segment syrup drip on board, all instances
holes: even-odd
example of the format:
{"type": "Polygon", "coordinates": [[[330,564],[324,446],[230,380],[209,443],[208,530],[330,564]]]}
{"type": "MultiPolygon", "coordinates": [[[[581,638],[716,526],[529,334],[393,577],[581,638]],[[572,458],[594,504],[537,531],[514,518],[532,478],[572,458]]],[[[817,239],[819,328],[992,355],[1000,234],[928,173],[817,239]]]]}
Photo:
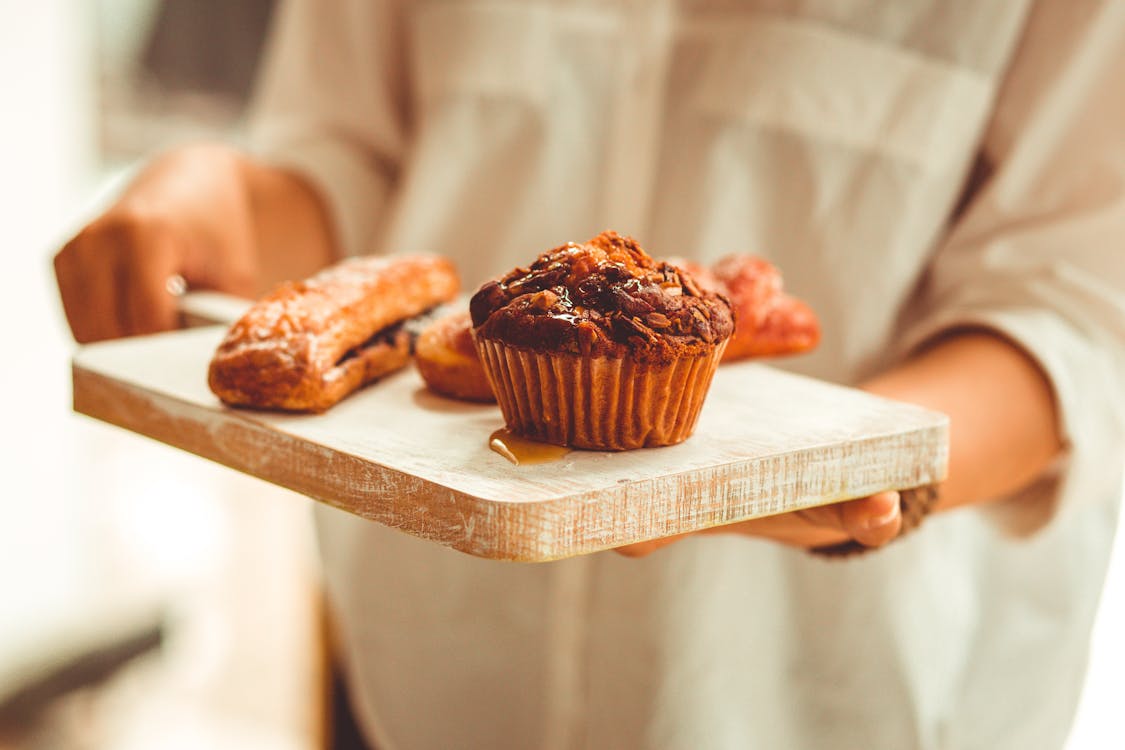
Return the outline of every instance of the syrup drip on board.
{"type": "Polygon", "coordinates": [[[528,439],[517,435],[504,428],[495,431],[490,435],[489,442],[490,449],[517,465],[541,464],[558,460],[570,452],[570,448],[550,444],[528,439]]]}

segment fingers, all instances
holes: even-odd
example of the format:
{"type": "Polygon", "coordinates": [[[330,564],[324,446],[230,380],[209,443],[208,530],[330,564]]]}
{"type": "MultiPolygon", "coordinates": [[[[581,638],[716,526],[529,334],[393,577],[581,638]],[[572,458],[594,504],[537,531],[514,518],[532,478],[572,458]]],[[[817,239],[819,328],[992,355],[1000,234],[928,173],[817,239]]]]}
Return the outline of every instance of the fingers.
{"type": "MultiPolygon", "coordinates": [[[[851,540],[872,548],[883,546],[898,536],[902,523],[899,492],[889,491],[858,499],[709,529],[695,533],[704,534],[734,533],[771,540],[788,546],[805,549],[832,545],[851,540]]],[[[644,557],[692,534],[682,534],[620,547],[613,550],[624,556],[633,558],[644,557]]]]}
{"type": "Polygon", "coordinates": [[[81,343],[86,343],[125,335],[119,317],[115,263],[107,262],[102,253],[87,233],[83,232],[64,247],[54,260],[54,266],[66,317],[76,340],[81,343]]]}
{"type": "Polygon", "coordinates": [[[625,557],[632,558],[639,558],[647,556],[661,547],[664,546],[656,541],[650,541],[613,548],[613,551],[625,557]]]}
{"type": "Polygon", "coordinates": [[[672,536],[633,544],[615,548],[614,551],[623,556],[633,558],[637,558],[644,557],[661,548],[672,544],[689,535],[690,534],[681,534],[672,536]]]}
{"type": "Polygon", "coordinates": [[[155,227],[117,217],[95,221],[68,243],[54,258],[54,269],[65,314],[76,341],[84,343],[171,329],[178,323],[175,300],[166,289],[167,279],[177,272],[179,254],[174,236],[155,227]]]}
{"type": "Polygon", "coordinates": [[[899,492],[890,491],[840,504],[840,516],[843,529],[850,537],[868,547],[879,547],[889,542],[899,535],[901,527],[901,517],[899,492]]]}
{"type": "Polygon", "coordinates": [[[120,282],[121,315],[125,335],[141,335],[174,329],[179,323],[175,297],[168,291],[168,280],[178,272],[172,238],[155,236],[146,245],[130,247],[130,255],[118,269],[117,277],[120,282]]]}
{"type": "Polygon", "coordinates": [[[795,548],[803,549],[840,543],[847,540],[836,510],[831,506],[827,506],[824,510],[827,515],[824,520],[818,520],[807,516],[808,511],[784,513],[729,525],[712,528],[703,533],[715,534],[732,532],[773,541],[795,548]]]}

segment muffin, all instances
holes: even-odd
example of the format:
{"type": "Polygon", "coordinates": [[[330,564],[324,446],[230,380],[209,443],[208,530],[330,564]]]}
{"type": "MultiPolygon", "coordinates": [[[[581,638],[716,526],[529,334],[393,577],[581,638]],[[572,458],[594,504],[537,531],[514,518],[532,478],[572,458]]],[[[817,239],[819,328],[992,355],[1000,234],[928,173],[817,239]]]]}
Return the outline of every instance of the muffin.
{"type": "Polygon", "coordinates": [[[733,329],[732,308],[722,295],[702,289],[688,273],[648,256],[633,239],[606,232],[583,244],[569,243],[541,255],[529,268],[518,268],[480,288],[470,302],[474,341],[509,430],[525,437],[571,447],[600,450],[621,450],[677,444],[691,435],[710,383],[733,329]]]}

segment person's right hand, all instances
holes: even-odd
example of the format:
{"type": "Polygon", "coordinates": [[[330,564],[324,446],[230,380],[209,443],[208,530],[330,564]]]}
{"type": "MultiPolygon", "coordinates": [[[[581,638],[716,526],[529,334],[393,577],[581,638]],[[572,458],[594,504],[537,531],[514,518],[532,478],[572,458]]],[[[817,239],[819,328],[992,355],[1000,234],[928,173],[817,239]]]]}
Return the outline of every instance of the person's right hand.
{"type": "Polygon", "coordinates": [[[191,146],[174,151],[154,161],[137,176],[117,202],[78,233],[54,258],[54,267],[66,316],[76,341],[82,343],[172,329],[178,324],[176,301],[170,280],[181,276],[189,288],[205,288],[248,297],[256,294],[259,274],[252,212],[243,157],[233,150],[217,146],[191,146]]]}

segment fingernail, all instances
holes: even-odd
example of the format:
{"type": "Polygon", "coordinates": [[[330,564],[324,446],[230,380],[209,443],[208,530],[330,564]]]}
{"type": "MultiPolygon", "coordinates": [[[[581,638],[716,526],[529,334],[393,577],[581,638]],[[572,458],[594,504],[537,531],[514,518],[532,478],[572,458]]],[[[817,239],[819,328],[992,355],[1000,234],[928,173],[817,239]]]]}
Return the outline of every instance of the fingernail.
{"type": "Polygon", "coordinates": [[[880,516],[872,517],[867,519],[864,525],[865,529],[869,530],[873,530],[881,528],[894,522],[900,511],[899,504],[899,496],[896,491],[894,494],[894,501],[887,513],[880,516]]]}

